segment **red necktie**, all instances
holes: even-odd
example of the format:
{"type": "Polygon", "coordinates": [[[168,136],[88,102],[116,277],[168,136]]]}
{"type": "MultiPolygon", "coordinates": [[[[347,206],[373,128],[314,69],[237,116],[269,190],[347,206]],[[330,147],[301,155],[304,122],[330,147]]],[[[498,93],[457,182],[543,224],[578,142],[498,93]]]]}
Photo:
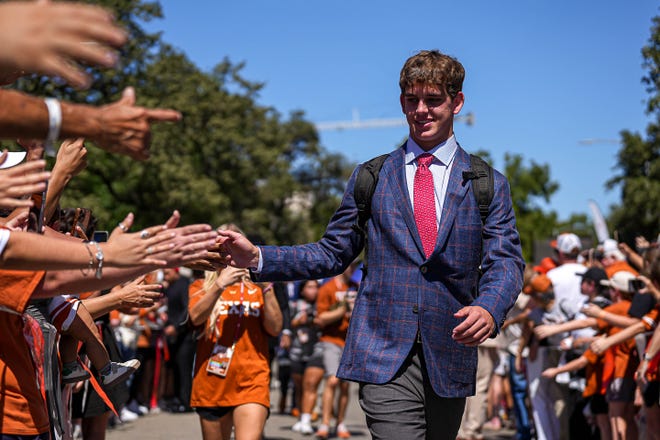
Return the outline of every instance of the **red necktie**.
{"type": "Polygon", "coordinates": [[[434,157],[426,152],[417,157],[417,168],[414,179],[414,188],[413,192],[414,204],[414,215],[426,257],[428,257],[433,251],[437,237],[436,216],[434,193],[433,175],[428,168],[434,157]]]}

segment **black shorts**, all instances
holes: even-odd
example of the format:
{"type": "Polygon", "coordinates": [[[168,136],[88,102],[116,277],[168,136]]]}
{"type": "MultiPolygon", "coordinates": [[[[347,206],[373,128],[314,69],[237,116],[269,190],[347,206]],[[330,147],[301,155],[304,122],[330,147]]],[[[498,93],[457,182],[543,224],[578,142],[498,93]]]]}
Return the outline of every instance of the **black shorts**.
{"type": "MultiPolygon", "coordinates": [[[[210,421],[216,421],[233,411],[237,406],[231,406],[227,407],[194,407],[195,410],[202,419],[210,421]]],[[[271,409],[267,408],[267,419],[270,415],[270,410],[271,409]]]]}
{"type": "Polygon", "coordinates": [[[651,407],[660,405],[660,381],[654,381],[648,383],[642,392],[644,403],[646,407],[651,407]]]}
{"type": "Polygon", "coordinates": [[[291,373],[296,374],[303,375],[305,370],[310,367],[315,367],[319,368],[323,370],[324,366],[323,357],[321,356],[312,356],[306,361],[302,361],[291,360],[291,373]]]}
{"type": "Polygon", "coordinates": [[[596,394],[589,397],[589,402],[591,413],[595,415],[604,414],[608,414],[608,404],[605,398],[602,394],[596,394]]]}
{"type": "Polygon", "coordinates": [[[625,377],[621,378],[614,378],[609,385],[606,394],[606,400],[609,402],[633,402],[636,388],[636,383],[632,377],[625,377]]]}
{"type": "Polygon", "coordinates": [[[196,407],[195,410],[202,419],[210,421],[216,421],[228,414],[236,407],[232,406],[230,407],[196,407]]]}

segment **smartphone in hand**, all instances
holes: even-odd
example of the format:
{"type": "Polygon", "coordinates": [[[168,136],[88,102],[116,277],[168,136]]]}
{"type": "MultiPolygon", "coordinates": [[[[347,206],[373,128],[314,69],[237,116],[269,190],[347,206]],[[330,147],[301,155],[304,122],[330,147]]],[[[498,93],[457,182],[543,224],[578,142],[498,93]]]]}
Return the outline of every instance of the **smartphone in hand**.
{"type": "Polygon", "coordinates": [[[94,231],[92,240],[98,242],[98,243],[103,242],[107,242],[108,240],[108,231],[94,231]]]}

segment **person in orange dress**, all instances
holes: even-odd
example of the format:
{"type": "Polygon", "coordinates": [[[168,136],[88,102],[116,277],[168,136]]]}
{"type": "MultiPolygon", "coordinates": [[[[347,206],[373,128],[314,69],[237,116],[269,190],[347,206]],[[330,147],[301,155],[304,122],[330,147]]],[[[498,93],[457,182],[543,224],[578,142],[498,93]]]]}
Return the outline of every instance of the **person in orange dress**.
{"type": "Polygon", "coordinates": [[[269,413],[270,399],[269,393],[270,371],[268,359],[268,338],[279,334],[282,327],[282,315],[272,285],[262,286],[251,283],[247,270],[228,267],[216,272],[207,272],[205,280],[198,280],[189,286],[189,311],[191,324],[201,329],[201,334],[197,344],[190,406],[196,410],[200,418],[203,440],[217,439],[230,440],[233,428],[236,440],[260,440],[269,413]]]}

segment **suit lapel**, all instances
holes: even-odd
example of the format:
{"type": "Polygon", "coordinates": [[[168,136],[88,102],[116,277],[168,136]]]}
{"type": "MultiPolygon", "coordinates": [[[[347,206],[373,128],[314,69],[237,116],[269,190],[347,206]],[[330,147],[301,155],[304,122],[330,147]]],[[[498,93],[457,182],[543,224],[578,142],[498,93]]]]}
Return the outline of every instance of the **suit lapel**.
{"type": "Polygon", "coordinates": [[[470,181],[464,181],[462,174],[470,168],[470,163],[469,156],[459,145],[456,154],[450,175],[443,207],[441,221],[439,226],[438,235],[434,252],[443,247],[448,237],[449,232],[458,212],[458,207],[466,195],[470,186],[470,181]]]}
{"type": "MultiPolygon", "coordinates": [[[[470,181],[463,181],[463,172],[470,169],[469,154],[459,146],[457,151],[449,178],[438,235],[434,252],[443,247],[447,239],[458,210],[457,208],[465,197],[470,187],[470,181]]],[[[407,186],[405,168],[405,142],[402,147],[392,153],[393,160],[382,169],[389,175],[386,180],[391,187],[388,192],[392,195],[394,205],[401,214],[423,260],[426,260],[421,241],[414,217],[412,206],[407,186]],[[402,195],[397,198],[397,194],[402,195]]]]}
{"type": "Polygon", "coordinates": [[[390,193],[393,197],[395,206],[401,214],[405,222],[409,232],[422,255],[424,255],[423,248],[416,224],[407,185],[405,165],[405,142],[401,147],[393,152],[393,157],[392,166],[387,169],[392,179],[388,179],[393,186],[390,193]],[[397,197],[397,194],[402,195],[397,197]]]}

